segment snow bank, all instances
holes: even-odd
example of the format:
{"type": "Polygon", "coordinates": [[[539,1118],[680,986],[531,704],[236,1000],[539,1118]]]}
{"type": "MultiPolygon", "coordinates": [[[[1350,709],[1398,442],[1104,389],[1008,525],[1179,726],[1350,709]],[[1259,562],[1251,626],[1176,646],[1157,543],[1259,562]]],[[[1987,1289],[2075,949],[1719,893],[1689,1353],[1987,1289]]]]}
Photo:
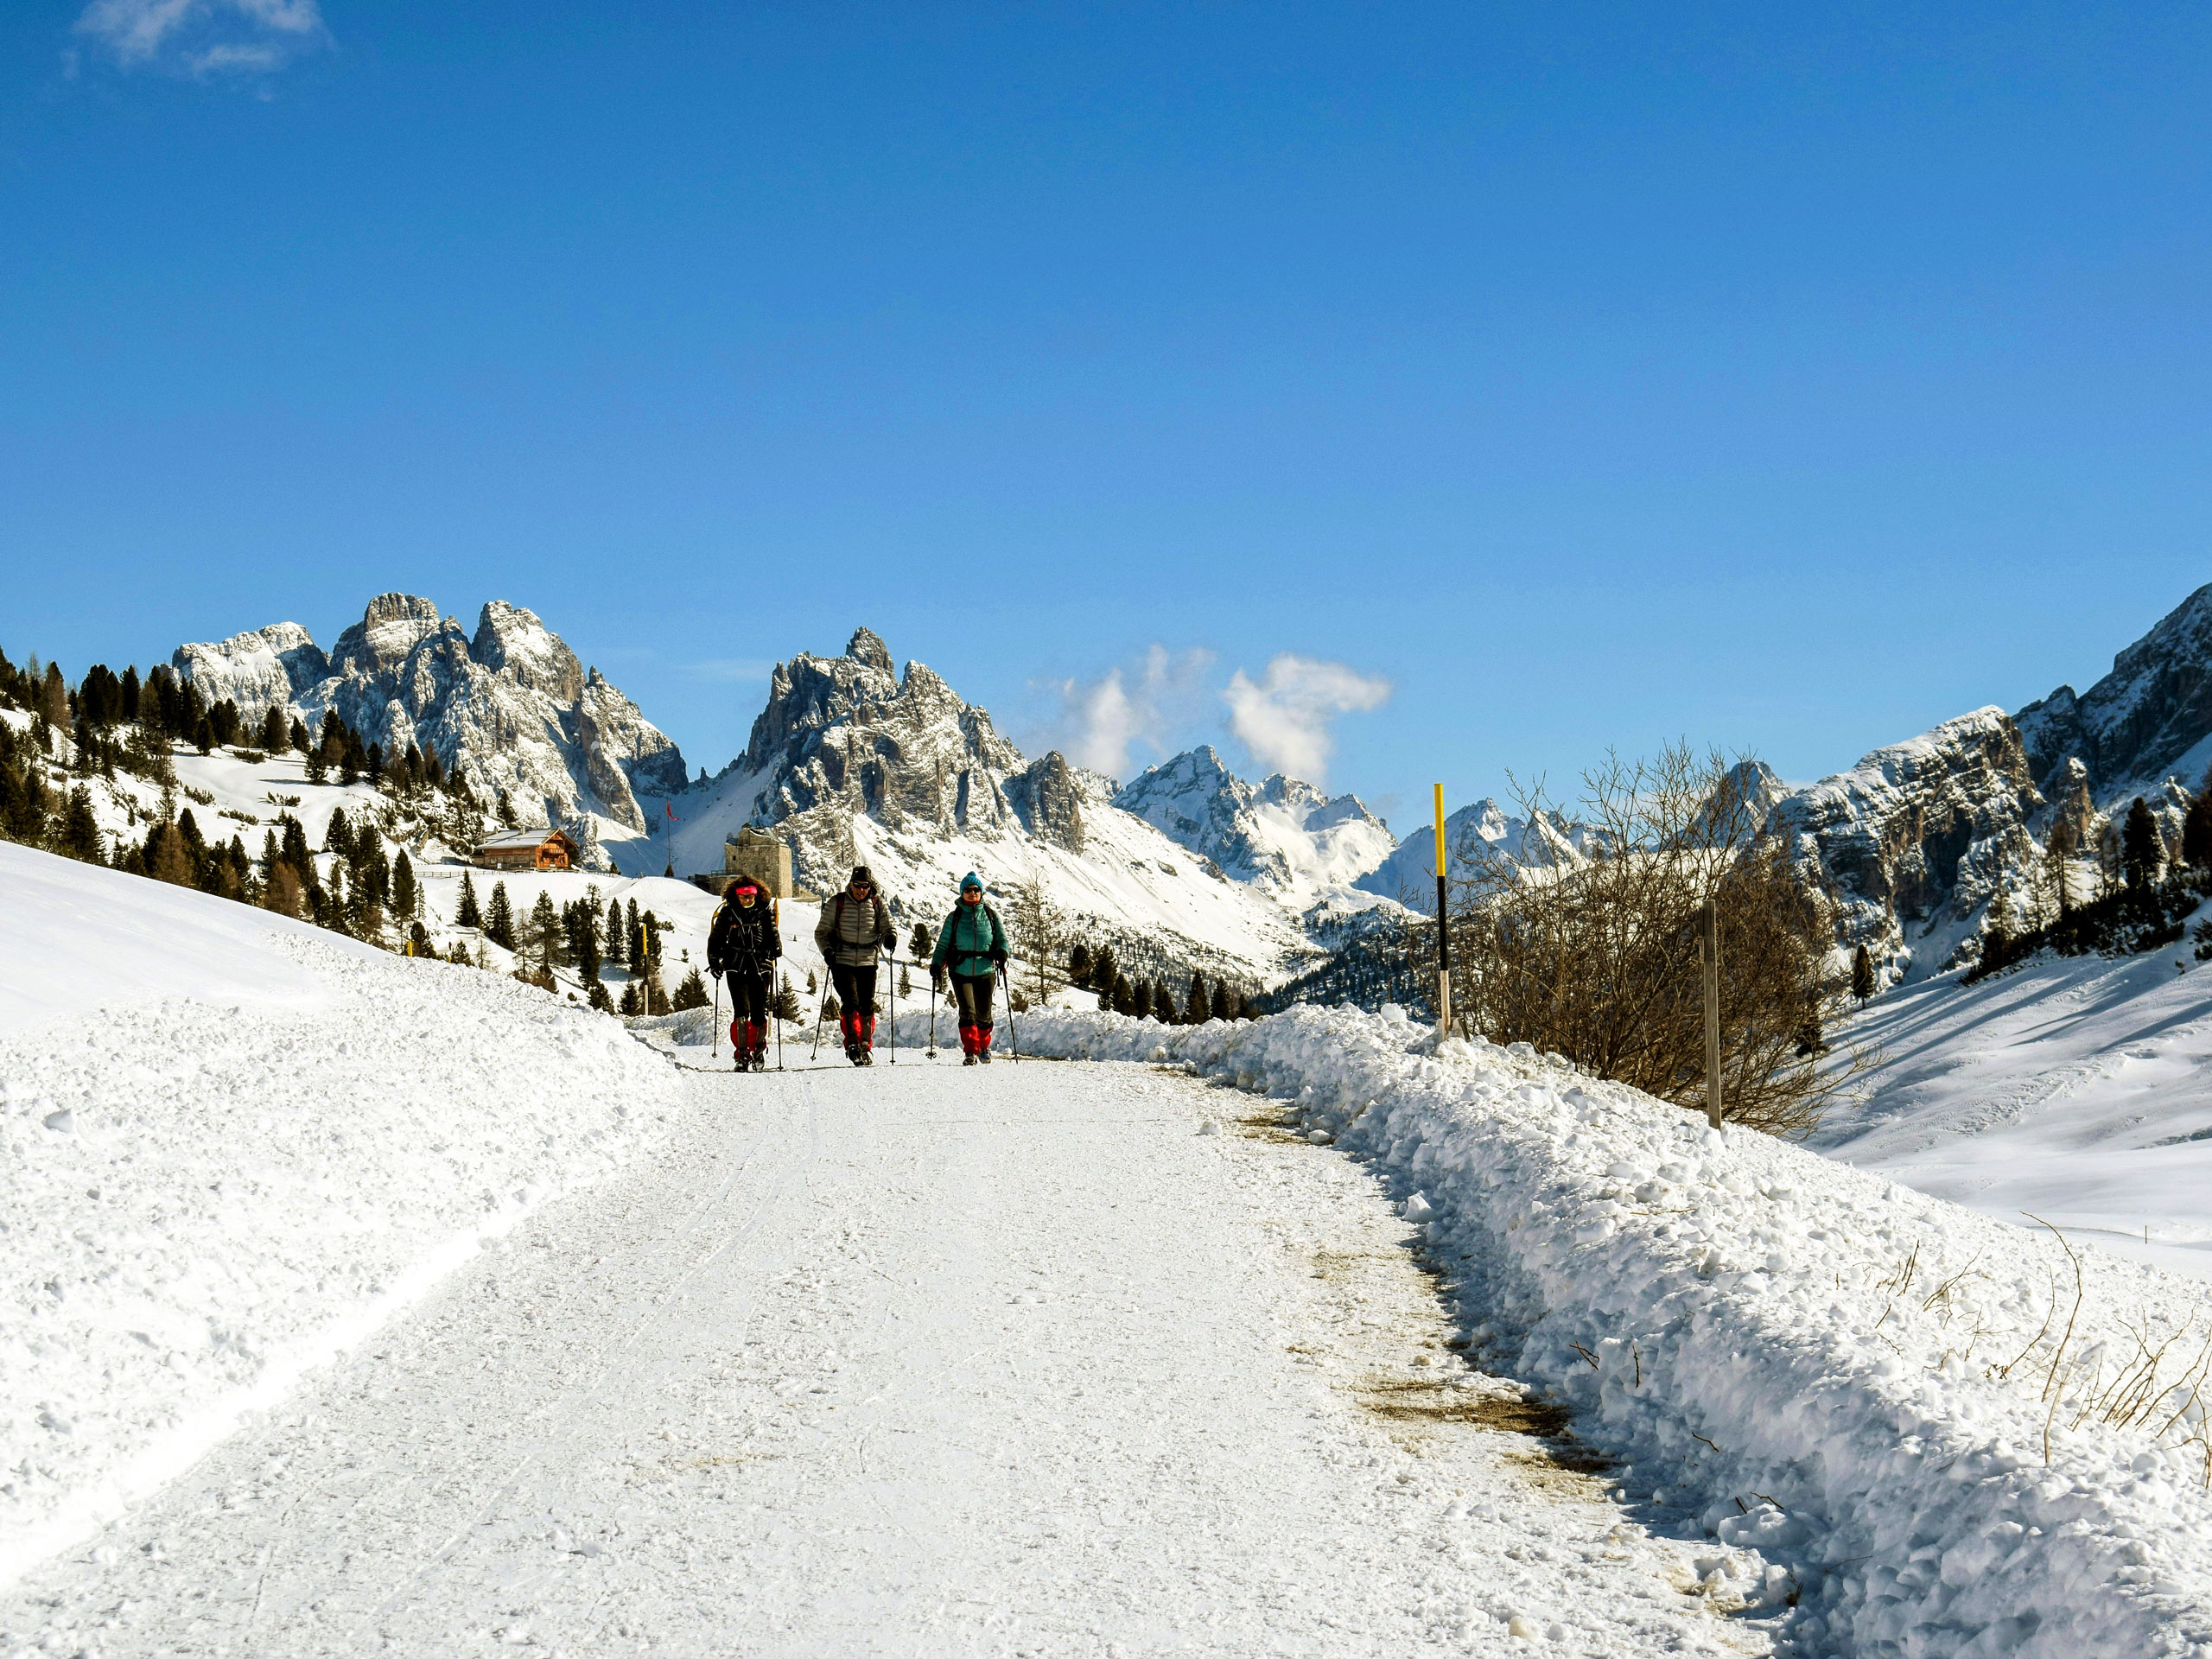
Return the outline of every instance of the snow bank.
{"type": "Polygon", "coordinates": [[[2076,1266],[2055,1236],[2032,1235],[1747,1131],[1712,1134],[1695,1116],[1523,1052],[1435,1039],[1394,1013],[1301,1009],[1257,1022],[1173,1028],[1098,1013],[1039,1012],[1020,1020],[1023,1051],[1071,1058],[1161,1060],[1294,1102],[1301,1127],[1376,1163],[1425,1231],[1484,1365],[1531,1380],[1578,1410],[1578,1432],[1624,1459],[1615,1476],[1629,1498],[1691,1515],[1726,1546],[1788,1565],[1800,1594],[1794,1633],[1804,1651],[1948,1656],[2212,1653],[2212,1499],[2206,1491],[2212,1300],[2199,1285],[2089,1253],[2076,1266]]]}
{"type": "Polygon", "coordinates": [[[79,1536],[192,1461],[250,1408],[278,1402],[303,1369],[363,1337],[479,1244],[550,1197],[617,1165],[658,1135],[676,1097],[676,1073],[609,1020],[491,973],[385,954],[208,896],[0,844],[11,945],[0,969],[0,1583],[79,1536]]]}

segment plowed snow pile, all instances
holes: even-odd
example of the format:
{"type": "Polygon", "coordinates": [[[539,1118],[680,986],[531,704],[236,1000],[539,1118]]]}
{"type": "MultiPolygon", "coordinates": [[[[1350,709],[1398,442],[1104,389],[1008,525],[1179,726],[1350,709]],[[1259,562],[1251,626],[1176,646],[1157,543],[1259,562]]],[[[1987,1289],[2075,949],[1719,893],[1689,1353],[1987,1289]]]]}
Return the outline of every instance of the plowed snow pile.
{"type": "Polygon", "coordinates": [[[1537,1384],[1578,1411],[1577,1430],[1624,1459],[1617,1478],[1630,1497],[1694,1515],[1711,1533],[1790,1566],[1802,1588],[1794,1637],[1805,1651],[1932,1656],[2212,1653],[2212,1522],[2206,1401],[2212,1389],[2212,1296],[2203,1286],[2039,1236],[1749,1132],[1711,1133],[1695,1115],[1523,1052],[1435,1039],[1394,1014],[1303,1009],[1256,1022],[1173,1028],[1103,1014],[1034,1013],[1020,1020],[1023,1051],[1076,1058],[1176,1061],[1228,1084],[1296,1101],[1306,1129],[1382,1166],[1454,1292],[1480,1363],[1537,1384]]]}
{"type": "Polygon", "coordinates": [[[224,900],[0,843],[0,893],[11,927],[0,971],[0,1583],[68,1542],[188,1464],[251,1406],[276,1402],[305,1367],[366,1333],[471,1250],[553,1194],[612,1168],[660,1134],[677,1096],[675,1073],[607,1019],[476,969],[406,960],[224,900]]]}

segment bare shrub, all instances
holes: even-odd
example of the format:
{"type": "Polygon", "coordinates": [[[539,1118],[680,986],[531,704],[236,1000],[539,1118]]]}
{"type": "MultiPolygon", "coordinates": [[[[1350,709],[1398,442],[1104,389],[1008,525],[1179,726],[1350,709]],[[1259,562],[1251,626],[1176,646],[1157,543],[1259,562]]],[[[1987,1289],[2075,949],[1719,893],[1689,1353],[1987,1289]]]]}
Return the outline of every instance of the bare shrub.
{"type": "Polygon", "coordinates": [[[1849,993],[1849,972],[1830,958],[1833,931],[1827,895],[1808,886],[1782,839],[1761,834],[1762,805],[1746,793],[1759,769],[1677,743],[1649,761],[1624,762],[1616,754],[1586,775],[1578,809],[1569,816],[1536,785],[1513,784],[1517,816],[1541,831],[1500,846],[1469,836],[1459,850],[1467,874],[1455,883],[1453,1000],[1474,1028],[1497,1043],[1523,1042],[1564,1056],[1585,1071],[1690,1108],[1704,1107],[1704,1029],[1696,917],[1707,899],[1717,905],[1720,935],[1723,1095],[1727,1119],[1763,1131],[1795,1137],[1811,1132],[1825,1102],[1872,1061],[1865,1051],[1828,1056],[1821,1032],[1849,993]]]}

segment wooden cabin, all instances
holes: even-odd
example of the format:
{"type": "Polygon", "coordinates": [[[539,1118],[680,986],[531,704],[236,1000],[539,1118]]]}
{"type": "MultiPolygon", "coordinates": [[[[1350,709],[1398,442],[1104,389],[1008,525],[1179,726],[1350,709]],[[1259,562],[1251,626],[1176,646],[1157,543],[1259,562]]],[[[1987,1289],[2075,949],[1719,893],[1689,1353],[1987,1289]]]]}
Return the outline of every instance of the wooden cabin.
{"type": "Polygon", "coordinates": [[[567,832],[557,829],[513,830],[491,838],[474,848],[471,861],[480,868],[501,870],[568,870],[573,868],[581,851],[578,844],[567,832]]]}

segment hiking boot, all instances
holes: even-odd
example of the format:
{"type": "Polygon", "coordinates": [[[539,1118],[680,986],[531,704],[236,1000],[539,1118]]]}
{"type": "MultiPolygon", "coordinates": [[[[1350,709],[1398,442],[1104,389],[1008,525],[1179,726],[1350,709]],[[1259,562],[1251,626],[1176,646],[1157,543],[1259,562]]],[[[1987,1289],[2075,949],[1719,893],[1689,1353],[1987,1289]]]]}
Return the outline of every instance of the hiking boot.
{"type": "Polygon", "coordinates": [[[990,1050],[987,1047],[980,1050],[976,1058],[979,1063],[986,1065],[991,1063],[992,1054],[990,1050]]]}
{"type": "Polygon", "coordinates": [[[963,1065],[971,1066],[978,1064],[976,1056],[971,1052],[963,1056],[963,1065]]]}

